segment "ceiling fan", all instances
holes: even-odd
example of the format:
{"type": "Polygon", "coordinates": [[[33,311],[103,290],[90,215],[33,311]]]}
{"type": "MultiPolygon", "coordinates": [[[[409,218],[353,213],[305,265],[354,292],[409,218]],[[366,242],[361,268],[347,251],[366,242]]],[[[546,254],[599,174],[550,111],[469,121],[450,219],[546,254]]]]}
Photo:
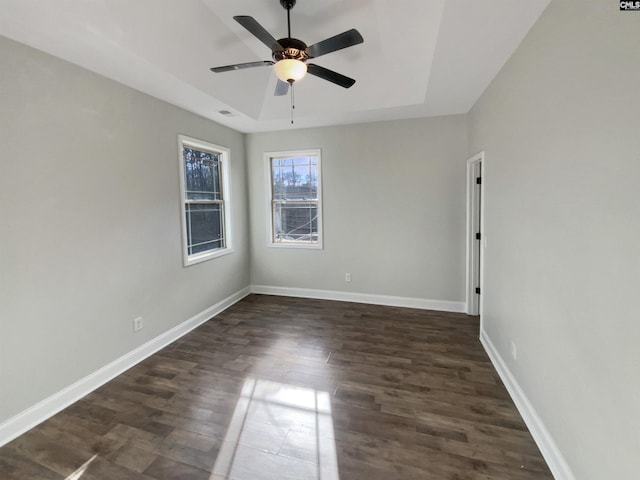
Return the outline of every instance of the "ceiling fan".
{"type": "Polygon", "coordinates": [[[354,84],[355,80],[336,72],[312,63],[307,63],[308,60],[339,50],[362,43],[364,39],[356,29],[352,29],[309,46],[302,41],[291,37],[290,11],[296,5],[296,0],[280,0],[280,4],[287,10],[288,37],[277,40],[251,16],[233,16],[235,20],[263,43],[271,50],[273,60],[258,61],[211,68],[213,72],[218,73],[248,68],[273,65],[278,78],[275,94],[277,96],[286,95],[290,85],[304,77],[308,73],[348,89],[354,84]]]}

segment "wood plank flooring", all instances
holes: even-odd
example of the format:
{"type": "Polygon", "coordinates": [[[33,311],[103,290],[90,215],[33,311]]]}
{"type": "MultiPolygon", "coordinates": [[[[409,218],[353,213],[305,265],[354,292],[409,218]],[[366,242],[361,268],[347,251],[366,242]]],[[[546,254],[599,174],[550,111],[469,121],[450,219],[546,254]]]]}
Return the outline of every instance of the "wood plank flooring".
{"type": "Polygon", "coordinates": [[[552,479],[550,472],[478,340],[478,319],[466,315],[338,302],[258,295],[250,295],[223,313],[12,442],[0,448],[0,479],[41,479],[72,480],[153,479],[258,480],[283,479],[328,480],[332,479],[511,480],[552,479]]]}

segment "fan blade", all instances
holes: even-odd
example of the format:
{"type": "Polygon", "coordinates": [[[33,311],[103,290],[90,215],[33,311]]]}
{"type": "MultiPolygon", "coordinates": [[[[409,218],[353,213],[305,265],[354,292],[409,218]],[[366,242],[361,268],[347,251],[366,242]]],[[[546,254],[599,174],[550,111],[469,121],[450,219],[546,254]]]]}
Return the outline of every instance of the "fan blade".
{"type": "Polygon", "coordinates": [[[283,96],[287,94],[288,92],[289,87],[289,83],[278,79],[276,87],[274,94],[276,96],[283,96]]]}
{"type": "Polygon", "coordinates": [[[311,46],[307,47],[306,52],[310,58],[314,58],[342,49],[359,44],[363,43],[364,40],[360,33],[355,29],[351,29],[335,36],[324,40],[311,46]]]}
{"type": "Polygon", "coordinates": [[[253,18],[249,16],[234,16],[233,18],[241,25],[268,47],[272,52],[284,50],[283,48],[272,35],[253,18]]]}
{"type": "Polygon", "coordinates": [[[239,64],[218,67],[214,67],[210,69],[212,72],[219,73],[236,70],[255,67],[272,65],[275,63],[272,61],[256,61],[254,62],[250,62],[239,64]]]}
{"type": "Polygon", "coordinates": [[[307,64],[308,73],[333,83],[343,87],[348,88],[355,84],[355,80],[345,76],[336,72],[314,64],[307,64]]]}

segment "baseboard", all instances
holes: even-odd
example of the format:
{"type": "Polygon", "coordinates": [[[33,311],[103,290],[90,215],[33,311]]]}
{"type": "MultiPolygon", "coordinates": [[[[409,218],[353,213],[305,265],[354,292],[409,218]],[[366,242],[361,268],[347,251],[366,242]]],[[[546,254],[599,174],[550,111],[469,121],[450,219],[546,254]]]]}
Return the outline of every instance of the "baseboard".
{"type": "Polygon", "coordinates": [[[576,478],[555,442],[522,389],[485,331],[481,329],[480,340],[490,359],[533,437],[553,475],[556,480],[575,480],[576,478]]]}
{"type": "Polygon", "coordinates": [[[466,303],[449,301],[423,299],[419,298],[393,296],[337,291],[258,285],[251,285],[251,293],[297,297],[341,301],[389,306],[462,313],[466,313],[466,303]]]}
{"type": "Polygon", "coordinates": [[[215,304],[173,328],[149,341],[94,372],[0,424],[0,447],[57,413],[135,365],[168,345],[213,317],[217,315],[246,296],[250,293],[250,288],[246,287],[215,304]]]}

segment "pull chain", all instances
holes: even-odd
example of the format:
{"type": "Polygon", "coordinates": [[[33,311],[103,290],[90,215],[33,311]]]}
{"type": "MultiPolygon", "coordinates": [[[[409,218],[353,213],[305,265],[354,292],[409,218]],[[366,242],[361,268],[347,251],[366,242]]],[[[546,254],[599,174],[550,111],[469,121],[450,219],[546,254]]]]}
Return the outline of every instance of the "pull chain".
{"type": "Polygon", "coordinates": [[[291,124],[294,124],[293,115],[293,111],[295,108],[294,86],[294,85],[293,81],[292,83],[291,81],[291,124]]]}

